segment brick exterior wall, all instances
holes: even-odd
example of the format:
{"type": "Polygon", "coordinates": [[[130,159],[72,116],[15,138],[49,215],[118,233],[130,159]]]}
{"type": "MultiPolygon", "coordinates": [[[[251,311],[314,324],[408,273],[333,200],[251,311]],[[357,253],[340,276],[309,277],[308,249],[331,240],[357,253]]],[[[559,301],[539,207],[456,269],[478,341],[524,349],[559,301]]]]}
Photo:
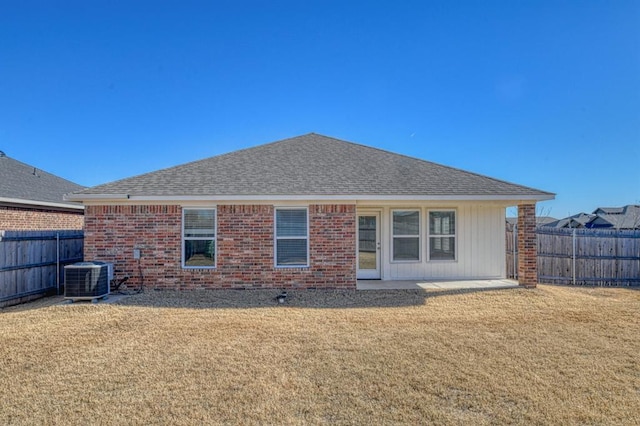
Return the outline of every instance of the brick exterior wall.
{"type": "Polygon", "coordinates": [[[145,288],[163,289],[252,288],[356,288],[356,224],[355,205],[309,205],[309,246],[310,266],[306,268],[275,268],[274,263],[274,207],[269,205],[217,205],[217,264],[215,269],[182,269],[181,248],[182,207],[173,205],[117,205],[113,206],[87,206],[85,213],[85,259],[114,262],[116,277],[130,276],[128,286],[138,286],[142,275],[145,288]],[[141,260],[133,260],[133,249],[141,249],[141,260]]]}
{"type": "Polygon", "coordinates": [[[518,280],[520,285],[527,287],[536,287],[538,281],[537,268],[537,244],[536,227],[535,204],[522,204],[518,206],[517,238],[518,244],[518,280]]]}
{"type": "Polygon", "coordinates": [[[0,230],[43,230],[62,229],[79,230],[83,229],[84,223],[83,211],[73,212],[69,212],[41,209],[35,209],[15,207],[0,206],[0,230]]]}

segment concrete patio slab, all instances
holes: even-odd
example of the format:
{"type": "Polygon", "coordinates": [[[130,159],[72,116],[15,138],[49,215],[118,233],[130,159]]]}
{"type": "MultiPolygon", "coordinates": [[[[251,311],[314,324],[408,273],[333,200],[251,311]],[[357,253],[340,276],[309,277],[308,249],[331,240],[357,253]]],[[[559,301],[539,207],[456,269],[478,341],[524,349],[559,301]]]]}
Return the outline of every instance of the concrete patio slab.
{"type": "Polygon", "coordinates": [[[357,290],[382,290],[405,289],[420,289],[427,290],[431,289],[448,290],[486,289],[492,289],[515,288],[519,287],[518,282],[514,280],[504,279],[494,279],[490,280],[469,280],[447,281],[400,280],[389,281],[375,280],[357,280],[357,290]]]}

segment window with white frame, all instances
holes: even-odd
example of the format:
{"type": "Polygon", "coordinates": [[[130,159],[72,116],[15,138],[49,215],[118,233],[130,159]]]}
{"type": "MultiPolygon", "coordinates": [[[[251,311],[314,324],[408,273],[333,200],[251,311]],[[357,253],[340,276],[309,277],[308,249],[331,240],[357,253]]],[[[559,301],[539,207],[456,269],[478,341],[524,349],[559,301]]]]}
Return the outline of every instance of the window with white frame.
{"type": "Polygon", "coordinates": [[[456,260],[456,212],[453,210],[444,210],[442,211],[429,211],[429,237],[429,260],[456,260]]]}
{"type": "Polygon", "coordinates": [[[285,267],[301,267],[308,266],[308,212],[307,208],[276,208],[275,213],[275,262],[276,266],[285,267]]]}
{"type": "Polygon", "coordinates": [[[182,243],[183,261],[183,267],[190,268],[212,268],[216,266],[216,209],[196,209],[190,208],[183,210],[183,239],[182,243]]]}
{"type": "Polygon", "coordinates": [[[392,228],[393,240],[392,257],[393,261],[420,261],[420,210],[394,210],[392,213],[392,228]]]}

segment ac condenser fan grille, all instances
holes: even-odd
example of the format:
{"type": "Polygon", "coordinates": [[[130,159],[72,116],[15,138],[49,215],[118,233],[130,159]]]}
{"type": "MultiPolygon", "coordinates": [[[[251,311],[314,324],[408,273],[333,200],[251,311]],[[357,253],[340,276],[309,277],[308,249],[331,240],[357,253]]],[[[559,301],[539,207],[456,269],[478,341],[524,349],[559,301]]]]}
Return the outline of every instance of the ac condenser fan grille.
{"type": "Polygon", "coordinates": [[[65,298],[72,299],[93,299],[102,297],[109,294],[110,289],[109,282],[109,265],[101,262],[82,262],[71,265],[65,266],[65,298]]]}

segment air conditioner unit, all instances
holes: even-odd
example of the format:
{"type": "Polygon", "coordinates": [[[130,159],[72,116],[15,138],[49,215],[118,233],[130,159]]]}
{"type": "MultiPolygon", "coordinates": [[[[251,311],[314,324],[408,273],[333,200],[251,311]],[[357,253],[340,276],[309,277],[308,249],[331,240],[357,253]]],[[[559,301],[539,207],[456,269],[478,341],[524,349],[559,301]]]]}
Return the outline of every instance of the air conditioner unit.
{"type": "Polygon", "coordinates": [[[73,300],[91,300],[95,301],[106,296],[110,293],[110,283],[113,278],[113,263],[95,262],[81,262],[70,265],[64,266],[65,285],[64,298],[73,300]]]}

